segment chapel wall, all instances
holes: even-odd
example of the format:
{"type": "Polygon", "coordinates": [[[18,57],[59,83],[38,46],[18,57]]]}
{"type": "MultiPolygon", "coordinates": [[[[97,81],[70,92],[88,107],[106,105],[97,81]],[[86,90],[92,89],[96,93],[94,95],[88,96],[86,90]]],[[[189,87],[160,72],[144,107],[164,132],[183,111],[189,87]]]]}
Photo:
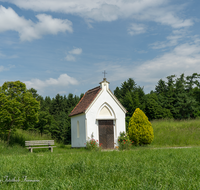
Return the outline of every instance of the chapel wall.
{"type": "Polygon", "coordinates": [[[85,147],[86,139],[85,121],[85,114],[81,114],[73,117],[71,117],[71,146],[74,147],[85,147]],[[79,123],[79,135],[78,135],[77,126],[77,120],[79,123]],[[80,136],[78,137],[76,136],[80,136]]]}
{"type": "MultiPolygon", "coordinates": [[[[126,130],[125,127],[125,114],[123,111],[116,102],[107,91],[108,90],[104,90],[86,114],[87,122],[87,131],[88,137],[92,138],[91,137],[92,132],[94,136],[94,139],[99,141],[99,136],[98,119],[97,121],[98,116],[99,108],[106,102],[112,109],[115,114],[115,118],[112,116],[110,119],[114,120],[116,122],[114,122],[116,126],[114,129],[114,142],[117,146],[117,139],[120,133],[126,130]]],[[[110,118],[105,116],[105,119],[109,119],[110,118]]]]}

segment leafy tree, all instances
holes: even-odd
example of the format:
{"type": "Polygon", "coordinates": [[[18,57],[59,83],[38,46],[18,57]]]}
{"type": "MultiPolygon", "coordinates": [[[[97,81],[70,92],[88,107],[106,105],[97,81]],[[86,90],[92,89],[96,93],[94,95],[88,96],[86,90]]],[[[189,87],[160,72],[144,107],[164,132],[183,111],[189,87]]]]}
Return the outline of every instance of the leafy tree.
{"type": "Polygon", "coordinates": [[[130,78],[128,80],[122,83],[120,88],[118,87],[114,90],[114,94],[118,99],[121,103],[126,109],[128,111],[126,115],[126,129],[128,129],[128,124],[131,117],[135,110],[135,109],[139,107],[140,109],[144,110],[145,108],[144,100],[145,94],[143,90],[144,89],[139,86],[137,86],[134,80],[130,78]]]}
{"type": "Polygon", "coordinates": [[[167,89],[167,86],[164,80],[160,79],[158,82],[158,83],[155,88],[155,92],[158,94],[162,95],[166,93],[167,89]]]}
{"type": "Polygon", "coordinates": [[[32,93],[33,97],[37,99],[39,95],[37,92],[37,90],[33,88],[32,88],[27,91],[31,93],[32,93]]]}
{"type": "Polygon", "coordinates": [[[194,98],[197,103],[197,106],[195,106],[196,110],[194,111],[193,112],[193,116],[196,117],[200,117],[200,84],[199,80],[200,78],[200,74],[194,73],[193,72],[192,76],[187,76],[186,79],[186,90],[189,94],[189,96],[194,98]]]}
{"type": "Polygon", "coordinates": [[[146,144],[150,144],[153,140],[154,137],[153,130],[152,126],[147,117],[144,113],[143,111],[138,108],[137,108],[134,113],[130,120],[128,129],[128,133],[131,140],[134,141],[135,144],[139,145],[146,144]]]}
{"type": "Polygon", "coordinates": [[[198,88],[200,84],[198,80],[200,78],[200,74],[194,73],[193,72],[192,76],[187,76],[186,79],[186,90],[189,92],[193,92],[190,90],[192,90],[194,85],[196,85],[198,88]]]}
{"type": "Polygon", "coordinates": [[[194,117],[200,117],[200,88],[196,87],[192,89],[193,93],[192,91],[193,96],[196,101],[198,105],[197,107],[197,111],[194,112],[194,117]]]}
{"type": "Polygon", "coordinates": [[[175,90],[174,79],[176,76],[174,75],[170,75],[172,76],[168,76],[167,79],[168,79],[167,84],[167,91],[165,93],[165,103],[164,101],[165,108],[169,109],[172,114],[175,114],[176,112],[175,107],[174,109],[175,96],[174,98],[175,94],[175,90]]]}
{"type": "Polygon", "coordinates": [[[34,128],[38,130],[40,132],[41,136],[45,133],[46,134],[50,133],[51,129],[50,130],[53,119],[53,116],[51,115],[50,114],[48,110],[48,109],[45,111],[40,111],[39,114],[39,121],[35,126],[34,128]]]}
{"type": "MultiPolygon", "coordinates": [[[[186,89],[185,86],[186,86],[186,82],[184,78],[184,74],[182,74],[179,79],[178,77],[175,84],[175,101],[174,106],[176,111],[174,115],[175,115],[175,118],[183,119],[193,117],[195,111],[197,111],[197,103],[195,99],[190,94],[186,89]]],[[[190,84],[189,89],[190,92],[192,89],[190,84]]]]}
{"type": "Polygon", "coordinates": [[[149,119],[149,120],[165,118],[171,118],[173,117],[169,109],[164,108],[161,106],[156,93],[149,93],[151,94],[147,94],[145,98],[146,98],[145,103],[146,107],[145,108],[145,112],[147,116],[149,119]]]}
{"type": "Polygon", "coordinates": [[[64,112],[61,112],[60,114],[59,127],[60,131],[59,140],[65,144],[70,144],[71,142],[71,123],[68,119],[68,115],[64,112]]]}
{"type": "Polygon", "coordinates": [[[51,124],[45,125],[43,125],[40,121],[35,127],[36,129],[40,129],[44,131],[44,133],[50,133],[52,137],[52,138],[56,139],[61,142],[66,144],[70,144],[71,142],[71,121],[69,117],[68,116],[73,109],[79,101],[83,94],[80,95],[80,99],[78,96],[74,96],[71,93],[67,96],[62,96],[58,94],[57,94],[55,98],[51,98],[47,96],[42,103],[41,107],[41,111],[43,111],[39,118],[43,121],[47,121],[46,118],[47,114],[47,110],[52,117],[51,124]]]}
{"type": "Polygon", "coordinates": [[[16,132],[14,131],[18,128],[26,129],[31,126],[38,122],[38,117],[39,103],[27,89],[25,84],[19,81],[14,81],[16,82],[5,82],[1,88],[0,91],[0,131],[4,131],[4,134],[8,132],[8,136],[7,141],[9,145],[9,141],[11,132],[16,132]]]}
{"type": "Polygon", "coordinates": [[[199,84],[198,79],[200,76],[196,73],[195,73],[191,76],[189,76],[185,77],[184,74],[181,74],[180,77],[175,79],[175,75],[168,76],[167,79],[168,81],[166,82],[162,80],[159,80],[158,84],[155,89],[158,99],[158,103],[161,107],[166,109],[166,111],[169,110],[175,119],[184,119],[188,118],[193,117],[193,118],[199,115],[200,111],[198,111],[200,108],[200,103],[199,101],[200,93],[198,86],[199,84]],[[194,88],[192,87],[197,86],[194,88]]]}

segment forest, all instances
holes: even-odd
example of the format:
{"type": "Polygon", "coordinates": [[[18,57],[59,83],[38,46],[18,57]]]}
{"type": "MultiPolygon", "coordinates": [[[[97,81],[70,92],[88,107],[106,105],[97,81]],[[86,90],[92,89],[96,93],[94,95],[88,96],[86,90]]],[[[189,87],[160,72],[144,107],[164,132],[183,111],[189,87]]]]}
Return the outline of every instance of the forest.
{"type": "MultiPolygon", "coordinates": [[[[3,139],[3,135],[8,128],[6,128],[6,123],[14,126],[21,125],[23,129],[31,131],[38,131],[41,135],[48,134],[54,139],[63,144],[71,144],[71,125],[69,115],[70,113],[80,100],[84,94],[77,96],[70,93],[67,95],[62,96],[58,94],[53,98],[48,97],[50,96],[43,97],[36,92],[38,91],[32,88],[27,90],[22,83],[17,83],[20,87],[20,92],[13,88],[13,83],[9,87],[8,83],[6,83],[1,87],[0,98],[0,117],[1,121],[0,126],[0,134],[3,139]],[[4,116],[8,115],[4,109],[9,105],[10,107],[19,106],[19,104],[16,100],[9,103],[6,99],[8,95],[12,101],[16,93],[17,96],[23,104],[19,110],[20,116],[15,116],[15,123],[4,116]],[[35,112],[30,113],[30,108],[23,103],[27,99],[32,102],[35,112]],[[23,120],[22,113],[26,116],[27,120],[23,120]],[[37,118],[37,122],[33,122],[34,118],[37,118]],[[37,103],[33,101],[37,99],[37,103]],[[32,97],[29,97],[31,93],[32,97]]],[[[116,87],[113,93],[127,110],[126,119],[126,127],[128,126],[129,120],[136,108],[140,108],[146,115],[150,121],[157,119],[163,119],[172,118],[178,120],[200,117],[200,84],[199,82],[200,74],[194,73],[190,76],[186,76],[182,74],[178,77],[174,75],[169,76],[164,80],[160,79],[157,83],[154,90],[147,94],[144,91],[144,87],[138,86],[134,80],[130,78],[122,83],[120,87],[116,87]]]]}

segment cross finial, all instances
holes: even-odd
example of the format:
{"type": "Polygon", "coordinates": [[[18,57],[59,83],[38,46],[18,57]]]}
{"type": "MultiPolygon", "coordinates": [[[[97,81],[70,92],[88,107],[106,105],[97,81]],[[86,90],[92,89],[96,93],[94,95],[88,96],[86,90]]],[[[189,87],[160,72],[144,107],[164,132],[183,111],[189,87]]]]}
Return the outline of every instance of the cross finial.
{"type": "Polygon", "coordinates": [[[104,80],[106,80],[106,74],[107,74],[105,70],[103,71],[105,72],[101,72],[104,74],[104,80]]]}

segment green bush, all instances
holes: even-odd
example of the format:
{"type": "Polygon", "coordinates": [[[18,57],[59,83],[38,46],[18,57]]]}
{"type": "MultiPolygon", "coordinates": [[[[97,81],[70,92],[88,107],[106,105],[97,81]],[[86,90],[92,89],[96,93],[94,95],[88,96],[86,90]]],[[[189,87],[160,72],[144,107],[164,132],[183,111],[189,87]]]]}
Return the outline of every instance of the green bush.
{"type": "Polygon", "coordinates": [[[137,108],[130,119],[129,123],[128,132],[130,138],[136,145],[149,144],[152,142],[154,137],[153,130],[152,126],[147,117],[144,113],[143,111],[138,108],[137,108]]]}
{"type": "MultiPolygon", "coordinates": [[[[9,146],[12,146],[17,144],[22,146],[23,148],[25,145],[25,137],[24,135],[17,132],[13,133],[11,133],[10,137],[9,146]]],[[[8,135],[7,133],[2,133],[0,136],[0,140],[4,141],[5,142],[7,141],[8,135]]]]}
{"type": "Polygon", "coordinates": [[[118,140],[119,150],[129,150],[131,146],[131,145],[133,142],[134,141],[131,142],[128,135],[124,132],[120,132],[120,137],[119,135],[118,140]]]}

